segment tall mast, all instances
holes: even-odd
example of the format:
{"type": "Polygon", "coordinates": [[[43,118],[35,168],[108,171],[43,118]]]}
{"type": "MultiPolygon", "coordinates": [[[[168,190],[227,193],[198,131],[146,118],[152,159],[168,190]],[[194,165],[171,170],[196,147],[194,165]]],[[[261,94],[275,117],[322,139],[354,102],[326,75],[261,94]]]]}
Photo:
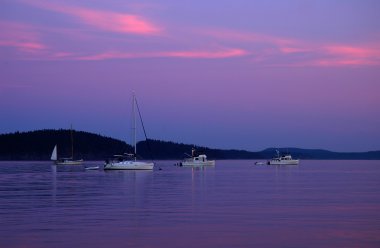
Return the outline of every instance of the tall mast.
{"type": "Polygon", "coordinates": [[[70,128],[71,138],[71,156],[72,160],[74,157],[73,156],[74,152],[73,141],[73,136],[72,123],[70,128]]]}
{"type": "Polygon", "coordinates": [[[132,108],[132,128],[133,141],[134,149],[135,161],[136,159],[137,154],[136,137],[136,126],[135,109],[135,94],[133,91],[132,108]]]}

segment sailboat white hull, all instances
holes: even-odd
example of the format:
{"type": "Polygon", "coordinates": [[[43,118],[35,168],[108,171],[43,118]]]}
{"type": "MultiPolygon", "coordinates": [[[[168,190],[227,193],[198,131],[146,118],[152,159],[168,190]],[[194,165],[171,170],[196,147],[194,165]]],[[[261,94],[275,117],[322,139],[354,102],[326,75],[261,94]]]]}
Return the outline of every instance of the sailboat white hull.
{"type": "Polygon", "coordinates": [[[60,160],[55,161],[55,164],[58,165],[82,165],[84,161],[83,160],[83,159],[79,160],[70,160],[58,161],[60,160]]]}
{"type": "Polygon", "coordinates": [[[197,156],[194,155],[196,155],[196,151],[194,147],[192,150],[192,157],[184,159],[183,161],[179,163],[180,166],[189,167],[194,167],[211,166],[215,166],[215,161],[213,160],[207,160],[207,156],[205,154],[201,154],[197,156]]]}
{"type": "Polygon", "coordinates": [[[215,166],[215,162],[214,160],[210,160],[208,161],[185,161],[181,162],[181,164],[179,165],[184,166],[198,167],[205,166],[215,166]]]}
{"type": "Polygon", "coordinates": [[[133,161],[123,161],[119,162],[113,162],[105,164],[104,169],[105,170],[153,170],[154,167],[154,163],[143,162],[133,161]]]}
{"type": "Polygon", "coordinates": [[[276,150],[277,156],[273,158],[266,163],[269,165],[298,165],[299,163],[299,159],[293,159],[291,155],[289,154],[284,155],[280,156],[280,154],[279,150],[276,150]]]}
{"type": "Polygon", "coordinates": [[[148,162],[136,161],[137,150],[136,141],[136,117],[135,106],[139,114],[141,123],[144,130],[145,138],[147,139],[143,123],[139,109],[136,98],[133,92],[132,109],[132,122],[133,140],[134,154],[129,154],[125,153],[122,155],[114,155],[114,159],[110,160],[107,159],[104,165],[104,170],[153,170],[154,166],[154,162],[148,162]]]}
{"type": "Polygon", "coordinates": [[[297,165],[299,164],[299,160],[277,160],[276,159],[268,161],[268,165],[297,165]]]}

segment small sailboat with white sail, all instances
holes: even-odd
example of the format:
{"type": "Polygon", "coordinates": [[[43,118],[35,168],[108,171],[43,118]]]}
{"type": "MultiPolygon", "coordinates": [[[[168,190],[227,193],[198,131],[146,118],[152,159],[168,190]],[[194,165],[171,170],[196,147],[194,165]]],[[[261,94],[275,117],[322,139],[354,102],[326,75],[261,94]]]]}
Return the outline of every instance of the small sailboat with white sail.
{"type": "Polygon", "coordinates": [[[80,165],[84,163],[83,159],[78,160],[74,160],[74,151],[73,132],[72,125],[70,130],[71,138],[71,157],[63,158],[58,158],[58,150],[57,145],[55,145],[51,155],[51,160],[57,165],[80,165]]]}
{"type": "Polygon", "coordinates": [[[132,154],[125,153],[121,155],[116,155],[111,159],[106,159],[104,166],[104,170],[153,170],[154,166],[154,162],[137,161],[137,156],[136,133],[136,107],[140,118],[140,121],[142,125],[146,140],[147,140],[145,129],[137,101],[135,94],[133,92],[132,109],[132,121],[133,141],[134,153],[132,154]]]}

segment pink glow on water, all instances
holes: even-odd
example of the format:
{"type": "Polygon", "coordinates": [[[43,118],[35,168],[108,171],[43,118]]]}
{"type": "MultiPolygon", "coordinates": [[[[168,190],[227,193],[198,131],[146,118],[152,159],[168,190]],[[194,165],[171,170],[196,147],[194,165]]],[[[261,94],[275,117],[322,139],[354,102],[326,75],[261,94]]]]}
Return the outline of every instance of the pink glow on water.
{"type": "MultiPolygon", "coordinates": [[[[161,161],[162,171],[139,172],[131,171],[116,172],[86,171],[82,168],[51,168],[49,162],[1,162],[0,171],[5,187],[2,200],[4,212],[2,220],[0,242],[5,247],[116,247],[191,247],[198,248],[223,247],[377,247],[380,241],[378,224],[380,201],[378,182],[380,174],[378,161],[352,161],[304,160],[300,166],[280,167],[254,166],[250,160],[217,161],[216,167],[199,169],[179,168],[172,165],[172,161],[161,161]]],[[[89,166],[98,165],[99,162],[88,162],[89,166]]]]}

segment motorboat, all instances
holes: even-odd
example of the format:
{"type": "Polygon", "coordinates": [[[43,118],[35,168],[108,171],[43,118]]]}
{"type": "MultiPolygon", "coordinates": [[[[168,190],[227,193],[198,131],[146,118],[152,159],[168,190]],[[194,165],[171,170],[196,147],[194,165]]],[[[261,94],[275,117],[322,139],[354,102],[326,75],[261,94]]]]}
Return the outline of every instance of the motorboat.
{"type": "Polygon", "coordinates": [[[280,157],[280,154],[278,150],[276,150],[277,156],[273,158],[266,163],[269,165],[298,165],[299,163],[299,159],[293,159],[291,155],[290,154],[282,155],[280,157]]]}
{"type": "Polygon", "coordinates": [[[179,166],[188,166],[192,167],[209,166],[215,166],[215,160],[208,160],[206,155],[204,154],[197,154],[197,153],[194,147],[192,150],[192,154],[189,158],[185,158],[184,160],[179,163],[179,166]]]}

